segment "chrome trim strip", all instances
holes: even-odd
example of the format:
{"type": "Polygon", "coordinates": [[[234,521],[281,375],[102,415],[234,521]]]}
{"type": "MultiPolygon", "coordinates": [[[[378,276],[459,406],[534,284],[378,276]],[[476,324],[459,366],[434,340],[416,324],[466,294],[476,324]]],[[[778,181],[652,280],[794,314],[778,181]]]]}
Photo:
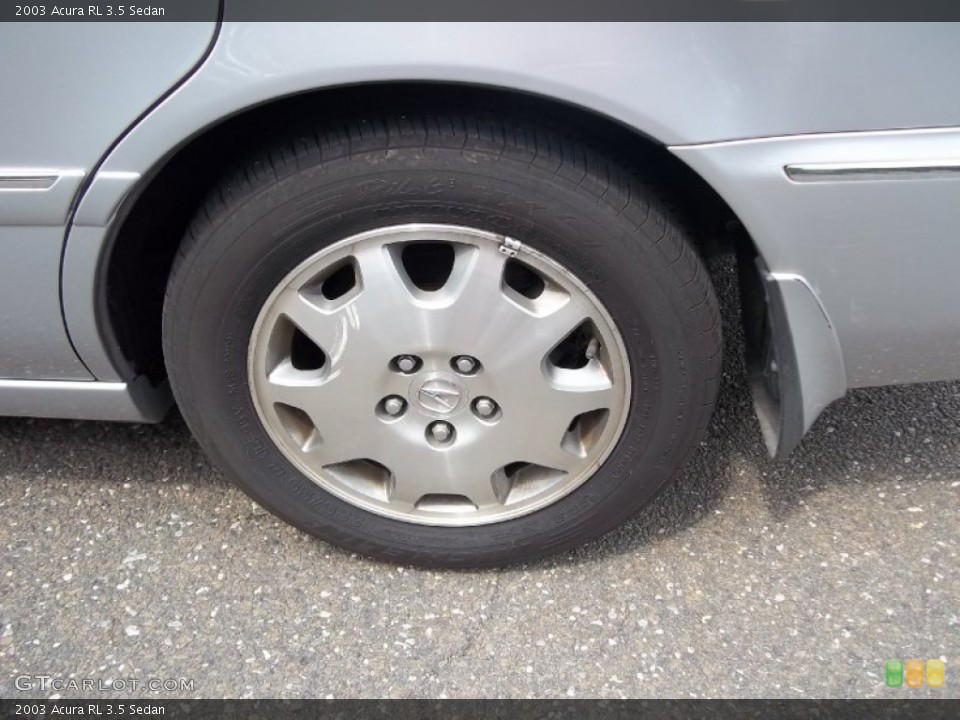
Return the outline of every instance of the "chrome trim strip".
{"type": "Polygon", "coordinates": [[[112,180],[131,180],[135,181],[140,179],[141,175],[139,172],[127,171],[99,171],[95,177],[112,180]]]}
{"type": "Polygon", "coordinates": [[[121,392],[126,389],[127,384],[122,382],[100,382],[93,380],[44,380],[14,379],[2,378],[0,382],[0,390],[28,390],[61,392],[76,391],[99,393],[108,393],[121,392]]]}
{"type": "Polygon", "coordinates": [[[960,178],[960,159],[946,159],[931,161],[882,161],[866,163],[853,162],[847,163],[810,163],[785,165],[784,170],[788,178],[795,182],[858,181],[870,181],[904,179],[935,179],[960,178]]]}
{"type": "Polygon", "coordinates": [[[0,191],[48,191],[62,178],[70,177],[75,178],[84,176],[84,171],[77,169],[44,169],[22,168],[0,168],[0,191]]]}
{"type": "Polygon", "coordinates": [[[0,190],[46,190],[53,186],[60,176],[56,175],[38,176],[24,175],[11,175],[9,176],[0,176],[0,190]]]}
{"type": "Polygon", "coordinates": [[[159,422],[173,404],[168,382],[164,381],[160,386],[154,387],[145,376],[139,376],[128,383],[87,381],[0,379],[0,416],[40,417],[131,422],[159,422]]]}

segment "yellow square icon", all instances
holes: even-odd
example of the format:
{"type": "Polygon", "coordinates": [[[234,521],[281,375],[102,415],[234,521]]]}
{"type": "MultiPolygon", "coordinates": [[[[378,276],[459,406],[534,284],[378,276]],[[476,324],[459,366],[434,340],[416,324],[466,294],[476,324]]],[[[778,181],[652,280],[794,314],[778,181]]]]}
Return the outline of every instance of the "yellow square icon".
{"type": "Polygon", "coordinates": [[[910,659],[905,662],[906,678],[906,685],[911,688],[919,688],[923,686],[924,680],[924,664],[922,660],[918,659],[910,659]]]}
{"type": "Polygon", "coordinates": [[[941,660],[937,659],[927,660],[926,671],[926,682],[929,687],[939,688],[944,686],[945,678],[945,663],[941,660]]]}

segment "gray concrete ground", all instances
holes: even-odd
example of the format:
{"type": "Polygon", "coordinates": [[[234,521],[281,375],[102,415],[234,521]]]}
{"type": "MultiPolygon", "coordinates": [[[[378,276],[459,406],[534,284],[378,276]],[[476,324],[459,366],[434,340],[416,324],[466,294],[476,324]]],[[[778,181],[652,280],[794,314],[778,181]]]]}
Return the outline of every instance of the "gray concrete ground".
{"type": "MultiPolygon", "coordinates": [[[[766,459],[746,391],[734,331],[721,396],[709,436],[677,483],[635,521],[572,554],[524,567],[482,572],[433,572],[382,564],[340,552],[275,520],[218,476],[176,416],[158,427],[40,420],[0,419],[0,697],[111,697],[98,690],[17,690],[17,677],[36,674],[106,682],[184,678],[194,685],[159,697],[715,697],[719,696],[960,697],[960,579],[956,573],[960,534],[960,383],[859,391],[827,410],[800,449],[785,463],[766,459]],[[946,659],[945,688],[886,689],[882,667],[888,658],[946,659]]],[[[720,289],[729,308],[735,299],[727,281],[720,289]]]]}

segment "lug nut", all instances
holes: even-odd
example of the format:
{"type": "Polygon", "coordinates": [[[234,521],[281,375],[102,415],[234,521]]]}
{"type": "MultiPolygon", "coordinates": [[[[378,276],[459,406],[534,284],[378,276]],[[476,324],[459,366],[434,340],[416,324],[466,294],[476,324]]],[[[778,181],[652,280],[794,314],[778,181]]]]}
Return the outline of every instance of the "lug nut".
{"type": "Polygon", "coordinates": [[[418,360],[414,356],[406,355],[402,355],[395,359],[396,366],[402,373],[410,373],[414,371],[418,364],[418,360]]]}
{"type": "Polygon", "coordinates": [[[476,400],[474,407],[479,417],[488,418],[494,415],[497,409],[496,403],[492,400],[488,398],[480,398],[476,400]]]}
{"type": "Polygon", "coordinates": [[[479,362],[475,359],[469,356],[460,356],[454,359],[454,366],[456,370],[463,374],[470,374],[476,371],[477,367],[479,366],[479,362]]]}
{"type": "Polygon", "coordinates": [[[429,428],[429,432],[432,438],[438,442],[442,443],[448,441],[453,436],[453,427],[448,423],[440,421],[431,424],[429,428]]]}
{"type": "Polygon", "coordinates": [[[401,398],[397,396],[392,396],[385,399],[383,406],[385,412],[391,416],[398,416],[404,409],[405,405],[405,401],[401,398]]]}

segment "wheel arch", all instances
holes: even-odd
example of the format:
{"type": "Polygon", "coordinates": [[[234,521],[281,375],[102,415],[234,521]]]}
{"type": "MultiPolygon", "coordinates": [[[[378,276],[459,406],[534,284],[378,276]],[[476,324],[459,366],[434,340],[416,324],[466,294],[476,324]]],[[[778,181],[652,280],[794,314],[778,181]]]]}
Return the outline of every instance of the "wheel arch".
{"type": "Polygon", "coordinates": [[[727,204],[692,170],[651,137],[601,113],[549,97],[502,88],[445,83],[390,82],[321,89],[278,98],[252,106],[199,129],[190,138],[167,151],[129,190],[104,230],[94,263],[87,257],[84,263],[96,277],[94,311],[96,332],[110,363],[123,381],[144,373],[157,380],[163,373],[154,331],[166,276],[189,219],[195,214],[208,190],[237,163],[236,147],[254,137],[259,144],[281,134],[292,116],[299,119],[297,124],[322,122],[333,115],[327,108],[338,107],[337,115],[359,113],[378,107],[412,105],[427,101],[435,106],[461,107],[465,104],[491,111],[538,115],[544,122],[576,134],[633,167],[652,184],[691,231],[702,251],[709,254],[749,242],[727,204]]]}
{"type": "MultiPolygon", "coordinates": [[[[211,188],[238,160],[236,148],[252,141],[258,144],[283,133],[294,116],[300,125],[388,106],[409,107],[422,103],[455,108],[468,105],[488,111],[532,115],[599,148],[635,170],[656,191],[685,226],[704,256],[733,251],[748,265],[763,257],[730,206],[713,187],[657,139],[601,112],[552,97],[498,87],[435,82],[413,81],[370,83],[311,90],[254,104],[197,129],[189,138],[168,149],[150,169],[138,177],[104,227],[84,224],[82,213],[71,233],[64,259],[65,307],[71,306],[69,282],[92,282],[92,289],[72,290],[75,298],[92,298],[92,306],[72,315],[80,320],[67,325],[85,361],[95,369],[98,379],[128,382],[145,375],[154,384],[162,383],[166,373],[160,339],[160,323],[167,277],[187,226],[211,188]]],[[[744,292],[744,318],[766,316],[766,300],[762,294],[744,292]]],[[[741,283],[747,290],[750,274],[742,274],[741,283]]]]}

